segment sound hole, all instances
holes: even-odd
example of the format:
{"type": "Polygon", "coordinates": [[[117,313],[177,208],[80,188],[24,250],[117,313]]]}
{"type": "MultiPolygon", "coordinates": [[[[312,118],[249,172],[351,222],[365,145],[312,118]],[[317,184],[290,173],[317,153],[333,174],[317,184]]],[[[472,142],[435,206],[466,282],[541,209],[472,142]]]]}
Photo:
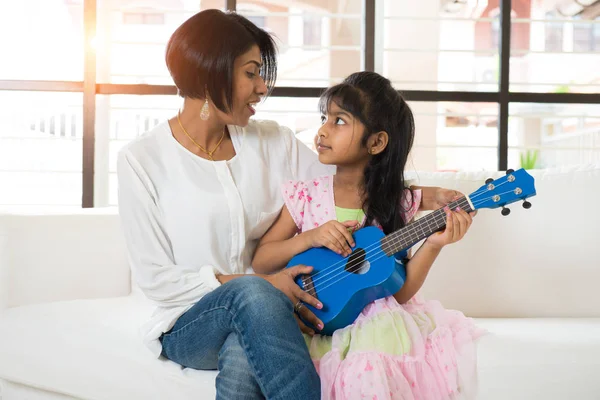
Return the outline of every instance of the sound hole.
{"type": "Polygon", "coordinates": [[[345,271],[356,274],[362,274],[366,273],[369,269],[370,265],[369,261],[365,260],[366,256],[365,250],[361,248],[354,250],[352,254],[350,255],[348,260],[345,266],[345,271]]]}

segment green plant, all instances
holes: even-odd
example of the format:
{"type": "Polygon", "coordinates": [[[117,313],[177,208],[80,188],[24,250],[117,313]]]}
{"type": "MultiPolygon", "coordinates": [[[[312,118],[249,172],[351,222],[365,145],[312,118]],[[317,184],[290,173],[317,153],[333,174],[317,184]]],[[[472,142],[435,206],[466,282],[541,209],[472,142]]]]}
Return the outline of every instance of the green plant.
{"type": "Polygon", "coordinates": [[[520,154],[520,159],[521,167],[525,169],[533,169],[536,167],[539,150],[535,149],[536,150],[528,150],[520,154]]]}

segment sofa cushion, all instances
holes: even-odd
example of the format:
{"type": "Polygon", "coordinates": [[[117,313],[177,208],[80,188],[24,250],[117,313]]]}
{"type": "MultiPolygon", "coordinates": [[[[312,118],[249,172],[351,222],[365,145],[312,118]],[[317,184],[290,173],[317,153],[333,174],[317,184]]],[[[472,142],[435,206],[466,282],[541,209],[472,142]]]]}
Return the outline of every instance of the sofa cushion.
{"type": "Polygon", "coordinates": [[[200,371],[182,368],[169,360],[154,358],[150,351],[144,347],[138,333],[138,328],[149,316],[152,311],[150,304],[141,296],[133,295],[127,297],[93,300],[83,300],[19,307],[6,310],[0,317],[0,378],[17,383],[86,399],[186,399],[215,398],[214,383],[217,371],[200,371]]]}
{"type": "MultiPolygon", "coordinates": [[[[0,379],[85,399],[195,399],[215,398],[214,384],[216,372],[185,369],[167,360],[154,358],[143,345],[137,333],[138,326],[147,319],[152,309],[149,303],[139,295],[112,299],[86,300],[27,306],[10,309],[0,316],[0,379]]],[[[479,341],[480,400],[524,399],[563,399],[568,398],[595,399],[600,391],[600,319],[477,319],[476,323],[490,332],[479,341]]]]}
{"type": "Polygon", "coordinates": [[[478,344],[479,400],[493,400],[570,399],[587,400],[600,399],[600,322],[600,318],[581,319],[575,318],[546,319],[542,318],[516,318],[512,319],[476,319],[477,325],[488,330],[489,334],[481,338],[478,344]]]}

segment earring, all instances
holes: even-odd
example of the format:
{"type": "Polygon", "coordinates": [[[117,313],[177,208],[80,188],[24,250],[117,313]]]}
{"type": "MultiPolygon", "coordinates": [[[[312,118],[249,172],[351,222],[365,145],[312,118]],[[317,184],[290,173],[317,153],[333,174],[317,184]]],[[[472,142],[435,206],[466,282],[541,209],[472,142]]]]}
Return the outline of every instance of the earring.
{"type": "Polygon", "coordinates": [[[200,118],[205,121],[209,119],[210,114],[209,112],[208,97],[206,96],[204,105],[203,106],[200,113],[200,118]]]}

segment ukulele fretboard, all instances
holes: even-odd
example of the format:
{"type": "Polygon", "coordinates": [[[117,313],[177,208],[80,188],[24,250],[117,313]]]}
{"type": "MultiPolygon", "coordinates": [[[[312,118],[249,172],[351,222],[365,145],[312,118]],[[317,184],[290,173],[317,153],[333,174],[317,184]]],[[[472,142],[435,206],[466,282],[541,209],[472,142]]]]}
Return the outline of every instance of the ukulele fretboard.
{"type": "MultiPolygon", "coordinates": [[[[398,230],[388,235],[381,240],[382,250],[389,256],[408,248],[425,238],[438,231],[444,228],[446,224],[446,214],[443,208],[437,210],[398,230]]],[[[447,205],[452,211],[458,207],[468,212],[473,211],[468,199],[465,196],[447,205]]]]}

